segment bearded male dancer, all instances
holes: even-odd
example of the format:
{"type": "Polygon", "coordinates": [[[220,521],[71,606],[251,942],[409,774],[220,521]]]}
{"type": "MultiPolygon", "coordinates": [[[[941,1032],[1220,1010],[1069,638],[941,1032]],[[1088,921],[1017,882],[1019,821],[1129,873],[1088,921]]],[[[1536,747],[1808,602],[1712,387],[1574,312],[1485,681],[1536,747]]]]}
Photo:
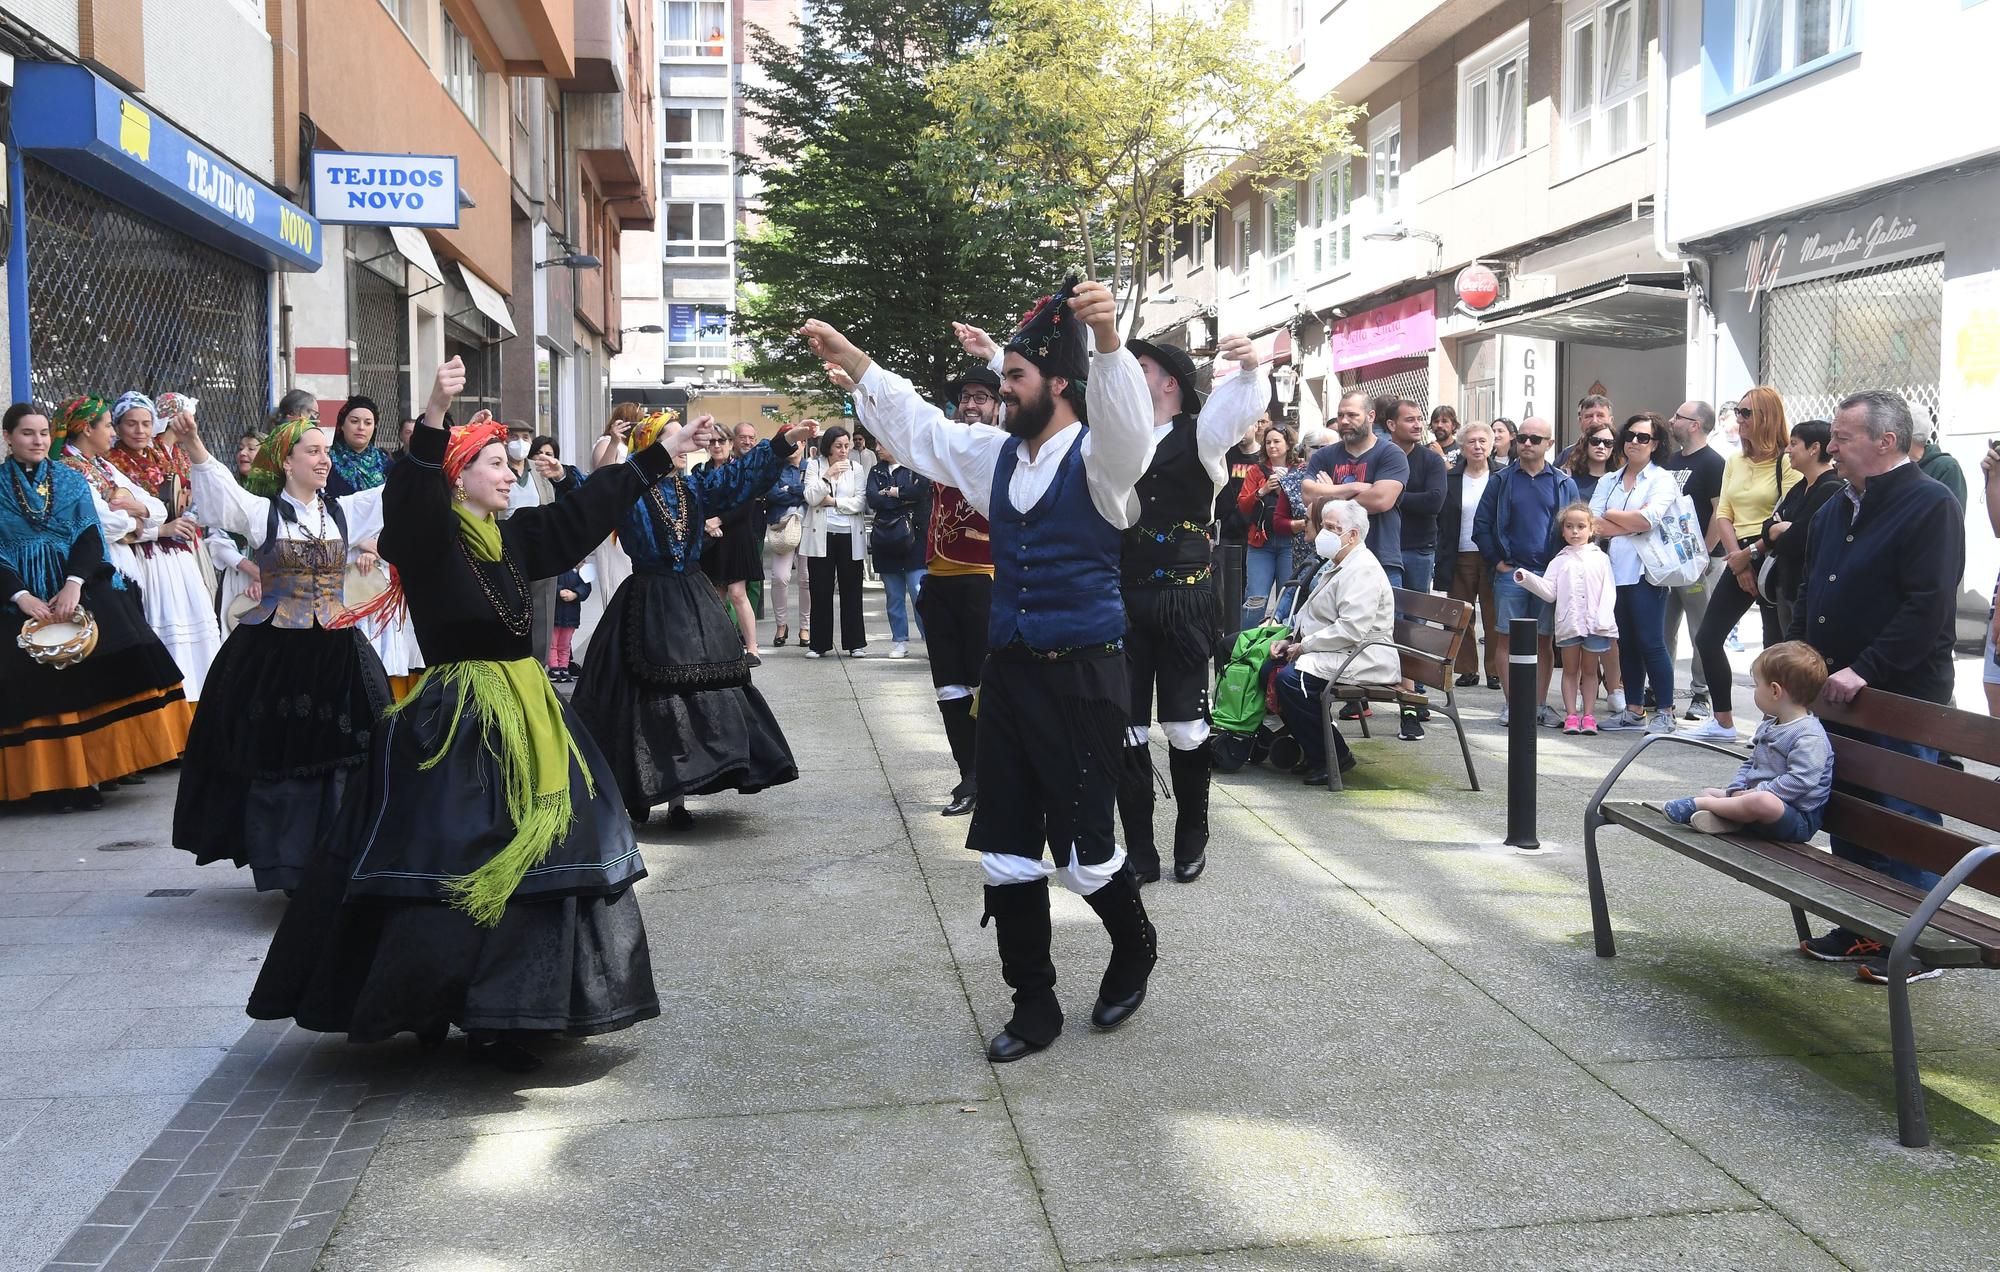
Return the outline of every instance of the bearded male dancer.
{"type": "MultiPolygon", "coordinates": [[[[986,655],[994,577],[989,522],[955,486],[933,480],[933,507],[927,528],[927,570],[918,601],[936,698],[959,779],[940,815],[950,817],[972,813],[977,801],[975,700],[986,655]]],[[[948,384],[945,396],[955,404],[955,423],[991,426],[999,424],[1001,381],[996,371],[979,365],[948,384]]],[[[855,396],[856,420],[875,432],[851,380],[841,368],[828,363],[828,375],[837,386],[855,396]]]]}
{"type": "Polygon", "coordinates": [[[1004,979],[1013,988],[1014,1016],[986,1045],[989,1061],[1011,1062],[1043,1049],[1060,1034],[1064,1017],[1054,990],[1048,879],[1053,873],[1090,905],[1111,935],[1112,953],[1090,1020],[1099,1029],[1116,1028],[1142,1005],[1156,954],[1155,934],[1115,836],[1115,797],[1128,694],[1123,645],[1126,618],[1118,587],[1120,535],[1139,518],[1135,486],[1152,460],[1151,408],[1142,371],[1118,335],[1115,304],[1107,286],[1073,281],[1033,309],[1006,348],[1003,378],[1006,427],[950,424],[903,379],[876,364],[831,326],[815,319],[802,329],[816,356],[839,367],[854,382],[867,420],[909,468],[957,488],[991,522],[994,595],[977,724],[978,803],[967,838],[986,870],[985,916],[994,920],[1004,979]],[[1085,326],[1097,339],[1094,363],[1086,352],[1085,326]]]}

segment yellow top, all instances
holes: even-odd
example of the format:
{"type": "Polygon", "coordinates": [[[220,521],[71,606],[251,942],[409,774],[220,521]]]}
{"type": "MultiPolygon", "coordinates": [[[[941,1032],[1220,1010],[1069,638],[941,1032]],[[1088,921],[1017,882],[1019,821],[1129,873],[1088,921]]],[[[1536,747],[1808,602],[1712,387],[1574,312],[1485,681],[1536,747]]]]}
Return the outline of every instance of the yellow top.
{"type": "Polygon", "coordinates": [[[945,577],[976,575],[994,576],[994,568],[990,565],[978,565],[954,561],[940,555],[934,555],[928,561],[927,574],[945,577]]]}
{"type": "Polygon", "coordinates": [[[1739,455],[1727,459],[1721,487],[1721,493],[1714,507],[1714,517],[1728,520],[1735,528],[1739,540],[1762,535],[1764,523],[1772,517],[1779,498],[1778,480],[1774,480],[1773,463],[1784,463],[1782,486],[1787,492],[1801,480],[1801,474],[1781,457],[1774,460],[1752,461],[1739,455]]]}

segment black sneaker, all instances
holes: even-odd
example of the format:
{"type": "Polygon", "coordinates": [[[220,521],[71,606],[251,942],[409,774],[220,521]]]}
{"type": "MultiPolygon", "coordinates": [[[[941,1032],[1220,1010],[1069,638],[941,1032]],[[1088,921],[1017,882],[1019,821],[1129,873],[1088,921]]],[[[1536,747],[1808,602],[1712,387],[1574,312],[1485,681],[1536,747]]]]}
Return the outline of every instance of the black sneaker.
{"type": "MultiPolygon", "coordinates": [[[[1857,979],[1866,983],[1887,985],[1890,980],[1887,967],[1888,961],[1886,955],[1861,960],[1857,968],[1857,979]]],[[[1906,981],[1910,983],[1936,978],[1942,975],[1943,969],[1926,965],[1912,958],[1906,981]]]]}
{"type": "Polygon", "coordinates": [[[1886,957],[1887,950],[1880,942],[1837,926],[1824,935],[1799,942],[1800,952],[1816,960],[1832,962],[1861,962],[1879,956],[1886,957]]]}
{"type": "Polygon", "coordinates": [[[1359,700],[1347,702],[1340,712],[1338,718],[1342,720],[1351,721],[1358,720],[1365,716],[1372,718],[1372,709],[1359,700]]]}
{"type": "Polygon", "coordinates": [[[1473,687],[1479,684],[1480,679],[1477,673],[1461,673],[1455,679],[1455,687],[1473,687]]]}
{"type": "Polygon", "coordinates": [[[1488,676],[1484,684],[1487,689],[1497,691],[1501,689],[1501,679],[1497,676],[1488,676]]]}
{"type": "Polygon", "coordinates": [[[1404,708],[1400,714],[1400,724],[1398,736],[1400,740],[1421,740],[1426,734],[1418,711],[1413,708],[1404,708]]]}

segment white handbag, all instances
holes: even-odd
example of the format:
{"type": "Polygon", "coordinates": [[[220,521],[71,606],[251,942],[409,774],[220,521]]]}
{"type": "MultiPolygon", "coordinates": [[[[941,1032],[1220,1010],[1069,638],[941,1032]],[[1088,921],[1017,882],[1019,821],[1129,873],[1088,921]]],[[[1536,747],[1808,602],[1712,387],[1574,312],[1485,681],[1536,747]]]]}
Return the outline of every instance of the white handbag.
{"type": "Polygon", "coordinates": [[[1682,493],[1677,497],[1653,531],[1639,538],[1638,551],[1646,579],[1655,586],[1682,587],[1698,582],[1704,577],[1710,559],[1693,499],[1682,493]]]}

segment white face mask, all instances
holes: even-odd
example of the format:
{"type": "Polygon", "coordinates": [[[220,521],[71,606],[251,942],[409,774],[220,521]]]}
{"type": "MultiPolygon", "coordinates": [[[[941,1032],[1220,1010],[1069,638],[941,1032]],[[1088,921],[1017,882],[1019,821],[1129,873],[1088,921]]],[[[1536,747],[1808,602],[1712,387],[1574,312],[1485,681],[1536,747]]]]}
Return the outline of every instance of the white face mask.
{"type": "Polygon", "coordinates": [[[1314,540],[1315,551],[1323,558],[1330,561],[1340,552],[1342,545],[1342,536],[1333,529],[1321,529],[1314,540]]]}
{"type": "Polygon", "coordinates": [[[526,441],[518,440],[510,440],[506,446],[506,452],[511,461],[518,462],[526,460],[530,446],[526,441]]]}

